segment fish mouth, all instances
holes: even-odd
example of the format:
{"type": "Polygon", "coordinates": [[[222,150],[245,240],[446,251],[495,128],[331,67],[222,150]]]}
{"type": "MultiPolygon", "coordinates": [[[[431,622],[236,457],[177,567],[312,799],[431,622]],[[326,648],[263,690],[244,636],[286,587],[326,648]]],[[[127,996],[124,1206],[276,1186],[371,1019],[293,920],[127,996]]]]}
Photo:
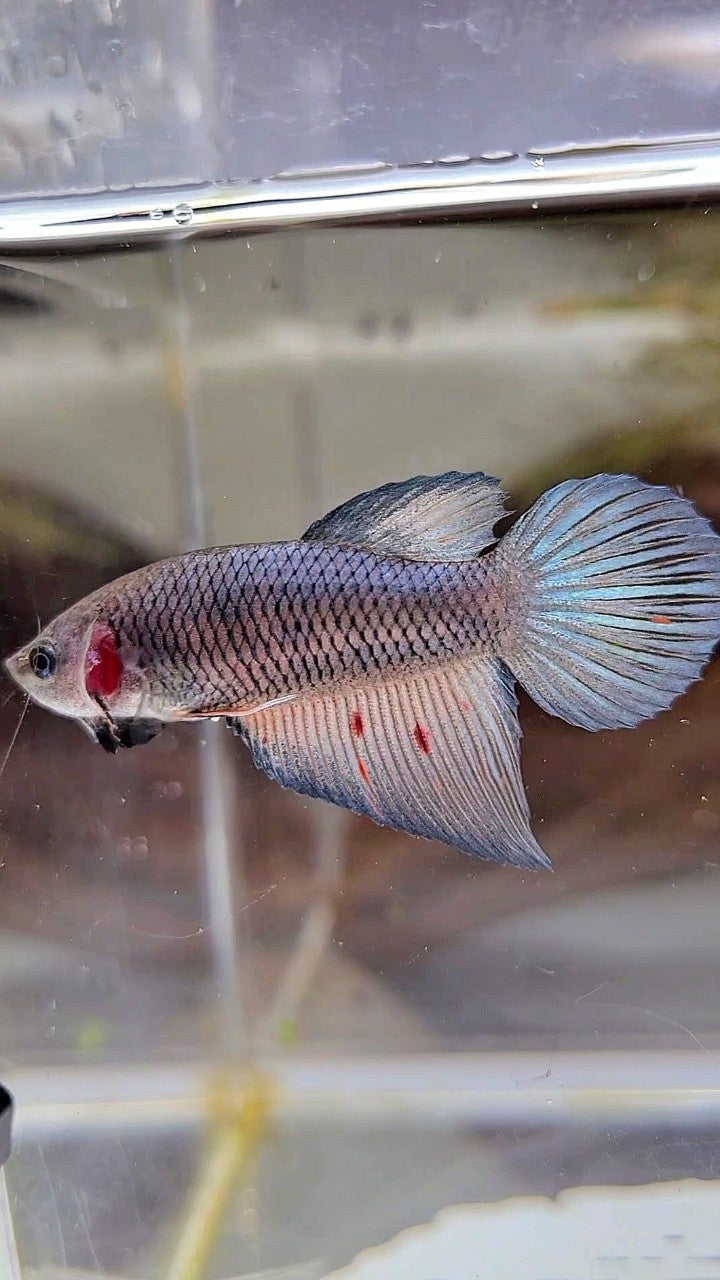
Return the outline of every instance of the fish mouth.
{"type": "Polygon", "coordinates": [[[25,687],[22,676],[23,663],[27,664],[27,646],[2,659],[2,667],[12,682],[25,692],[29,694],[29,690],[25,687]]]}

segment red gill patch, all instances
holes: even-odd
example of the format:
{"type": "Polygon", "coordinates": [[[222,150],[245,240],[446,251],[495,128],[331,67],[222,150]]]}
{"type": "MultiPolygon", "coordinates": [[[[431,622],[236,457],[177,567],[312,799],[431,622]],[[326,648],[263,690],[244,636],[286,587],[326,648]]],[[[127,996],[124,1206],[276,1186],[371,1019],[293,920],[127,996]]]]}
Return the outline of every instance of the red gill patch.
{"type": "Polygon", "coordinates": [[[108,626],[102,623],[96,623],[93,628],[85,657],[84,674],[86,691],[92,697],[108,698],[118,690],[123,674],[123,663],[118,651],[116,639],[108,626]]]}
{"type": "Polygon", "coordinates": [[[664,615],[657,614],[651,616],[651,622],[658,624],[669,624],[671,620],[668,616],[664,615]]]}
{"type": "Polygon", "coordinates": [[[358,711],[354,711],[350,717],[350,730],[353,737],[358,738],[363,736],[364,732],[364,725],[362,716],[358,711]]]}
{"type": "Polygon", "coordinates": [[[413,737],[418,748],[424,755],[430,755],[431,751],[429,734],[427,729],[419,722],[416,722],[413,732],[413,737]]]}
{"type": "Polygon", "coordinates": [[[361,759],[358,759],[358,769],[361,777],[364,783],[368,785],[370,781],[369,775],[366,767],[364,763],[361,759]]]}

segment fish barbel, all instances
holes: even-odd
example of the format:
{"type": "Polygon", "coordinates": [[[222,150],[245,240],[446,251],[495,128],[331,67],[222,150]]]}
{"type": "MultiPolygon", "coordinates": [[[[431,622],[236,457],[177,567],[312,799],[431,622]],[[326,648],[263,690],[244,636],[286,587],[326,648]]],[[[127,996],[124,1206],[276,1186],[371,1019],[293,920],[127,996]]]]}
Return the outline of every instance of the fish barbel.
{"type": "Polygon", "coordinates": [[[516,679],[545,711],[587,729],[630,727],[668,707],[702,672],[720,634],[720,539],[689,502],[672,490],[645,484],[634,477],[605,475],[564,482],[549,491],[498,540],[493,530],[505,513],[499,482],[483,473],[451,473],[390,484],[351,499],[311,526],[299,541],[200,550],[152,564],[105,586],[63,613],[5,663],[11,676],[38,704],[80,721],[109,752],[152,739],[164,723],[223,716],[251,749],[256,765],[288,788],[338,804],[394,828],[445,842],[481,857],[522,867],[548,866],[548,859],[533,836],[521,774],[516,679]]]}

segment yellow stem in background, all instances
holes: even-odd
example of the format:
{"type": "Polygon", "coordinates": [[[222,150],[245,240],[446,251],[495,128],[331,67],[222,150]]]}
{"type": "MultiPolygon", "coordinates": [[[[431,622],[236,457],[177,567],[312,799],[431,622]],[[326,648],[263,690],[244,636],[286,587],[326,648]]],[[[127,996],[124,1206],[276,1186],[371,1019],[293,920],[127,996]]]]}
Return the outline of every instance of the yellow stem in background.
{"type": "Polygon", "coordinates": [[[269,1078],[254,1072],[240,1088],[227,1080],[219,1082],[211,1092],[209,1106],[215,1129],[184,1212],[178,1241],[166,1273],[166,1280],[203,1280],[231,1198],[236,1191],[247,1189],[251,1182],[259,1149],[266,1136],[273,1108],[274,1091],[269,1078]]]}

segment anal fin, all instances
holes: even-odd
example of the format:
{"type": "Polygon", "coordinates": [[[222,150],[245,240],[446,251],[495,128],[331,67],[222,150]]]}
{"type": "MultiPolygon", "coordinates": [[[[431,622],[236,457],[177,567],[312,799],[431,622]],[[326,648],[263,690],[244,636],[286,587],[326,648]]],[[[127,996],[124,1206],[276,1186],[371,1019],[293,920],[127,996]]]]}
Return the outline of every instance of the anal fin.
{"type": "Polygon", "coordinates": [[[256,766],[286,787],[342,806],[399,830],[447,843],[484,859],[530,868],[547,867],[550,863],[531,833],[528,807],[522,783],[519,753],[520,734],[514,683],[507,669],[495,659],[472,657],[371,684],[318,690],[240,718],[232,726],[250,746],[256,766]]]}

